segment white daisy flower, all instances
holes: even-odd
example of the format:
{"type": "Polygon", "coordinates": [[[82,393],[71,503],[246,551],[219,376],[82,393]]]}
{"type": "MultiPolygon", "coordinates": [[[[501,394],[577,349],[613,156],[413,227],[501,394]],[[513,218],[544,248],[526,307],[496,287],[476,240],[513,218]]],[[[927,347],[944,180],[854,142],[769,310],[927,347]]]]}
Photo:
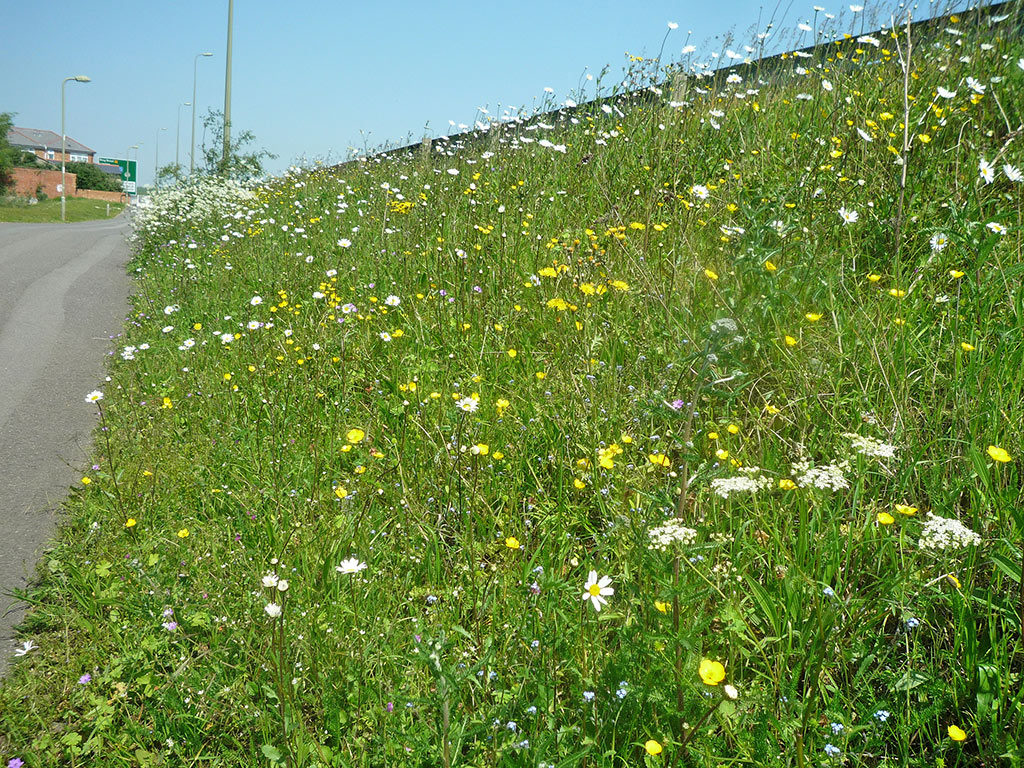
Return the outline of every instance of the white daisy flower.
{"type": "Polygon", "coordinates": [[[584,591],[582,595],[583,601],[590,600],[595,610],[599,612],[603,605],[607,603],[607,597],[614,594],[614,588],[610,587],[611,579],[608,575],[598,578],[597,572],[592,570],[589,574],[584,586],[584,591]]]}

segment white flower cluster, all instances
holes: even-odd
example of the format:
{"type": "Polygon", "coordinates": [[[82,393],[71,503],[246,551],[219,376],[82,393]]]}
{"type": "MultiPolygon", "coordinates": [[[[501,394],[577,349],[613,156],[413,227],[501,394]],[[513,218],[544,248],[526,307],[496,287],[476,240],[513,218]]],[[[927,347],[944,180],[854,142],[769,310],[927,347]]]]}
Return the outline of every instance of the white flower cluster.
{"type": "Polygon", "coordinates": [[[133,220],[135,236],[158,242],[164,232],[169,230],[177,223],[185,222],[206,230],[209,235],[221,233],[225,222],[241,218],[256,198],[251,186],[236,181],[213,176],[197,175],[191,180],[151,195],[140,202],[133,220]]]}
{"type": "Polygon", "coordinates": [[[739,469],[741,474],[732,477],[718,478],[711,481],[711,489],[722,498],[727,498],[733,493],[754,493],[772,486],[773,482],[771,478],[761,475],[758,466],[739,469]]]}
{"type": "Polygon", "coordinates": [[[675,543],[686,545],[691,544],[696,540],[697,532],[690,528],[684,526],[677,520],[670,520],[660,526],[650,529],[648,533],[651,541],[649,545],[649,549],[664,551],[675,543]]]}
{"type": "Polygon", "coordinates": [[[810,461],[803,459],[793,464],[791,472],[800,487],[812,486],[824,490],[836,491],[849,488],[849,484],[846,478],[846,472],[850,470],[849,462],[843,461],[837,464],[830,464],[815,466],[811,466],[810,461]]]}
{"type": "Polygon", "coordinates": [[[922,530],[919,545],[921,549],[943,550],[960,549],[980,544],[981,540],[980,536],[955,518],[944,518],[930,513],[922,530]]]}
{"type": "Polygon", "coordinates": [[[850,440],[853,450],[865,456],[876,458],[894,458],[897,450],[896,446],[888,444],[867,436],[863,436],[853,433],[844,433],[843,436],[850,440]]]}

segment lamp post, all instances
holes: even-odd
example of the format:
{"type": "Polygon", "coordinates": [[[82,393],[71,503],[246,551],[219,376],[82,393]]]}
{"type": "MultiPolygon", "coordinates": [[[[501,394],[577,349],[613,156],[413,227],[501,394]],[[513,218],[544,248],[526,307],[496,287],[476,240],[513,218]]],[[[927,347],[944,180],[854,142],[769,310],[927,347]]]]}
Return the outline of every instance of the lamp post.
{"type": "Polygon", "coordinates": [[[203,52],[198,54],[194,58],[194,69],[193,92],[193,98],[191,103],[192,109],[192,128],[191,137],[190,160],[190,176],[194,168],[195,121],[195,114],[197,99],[197,66],[198,58],[203,57],[211,57],[213,52],[203,52]]]}
{"type": "Polygon", "coordinates": [[[157,190],[159,187],[158,181],[159,167],[159,147],[160,131],[166,131],[167,127],[162,127],[158,129],[156,136],[155,158],[154,173],[154,186],[157,190]]]}
{"type": "Polygon", "coordinates": [[[233,7],[233,0],[228,0],[228,13],[225,80],[225,102],[223,118],[223,151],[221,164],[223,172],[227,168],[230,150],[231,86],[233,7]]]}
{"type": "Polygon", "coordinates": [[[61,218],[62,222],[66,221],[65,165],[66,157],[65,107],[65,100],[66,82],[73,81],[85,83],[91,81],[88,76],[80,75],[66,78],[62,81],[61,90],[61,115],[62,143],[61,150],[62,154],[61,171],[61,218]]]}
{"type": "Polygon", "coordinates": [[[177,181],[180,178],[179,165],[180,123],[180,110],[182,106],[191,106],[194,102],[185,102],[178,105],[177,118],[176,150],[175,159],[175,163],[176,167],[175,172],[175,177],[177,181]]]}

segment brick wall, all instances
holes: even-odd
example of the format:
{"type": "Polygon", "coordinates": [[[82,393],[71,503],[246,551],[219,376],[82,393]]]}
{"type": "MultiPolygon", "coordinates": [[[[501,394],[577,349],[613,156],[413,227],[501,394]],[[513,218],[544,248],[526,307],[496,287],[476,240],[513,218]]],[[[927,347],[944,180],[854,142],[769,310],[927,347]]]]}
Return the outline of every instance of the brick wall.
{"type": "Polygon", "coordinates": [[[85,198],[123,203],[128,202],[126,193],[121,192],[94,190],[78,189],[74,196],[80,198],[85,198]]]}
{"type": "MultiPolygon", "coordinates": [[[[57,188],[61,181],[61,172],[57,171],[16,167],[11,170],[14,181],[13,192],[18,197],[35,197],[39,187],[49,197],[60,197],[60,193],[57,188]]],[[[65,196],[72,197],[76,195],[77,187],[77,176],[72,173],[65,173],[65,196]]]]}

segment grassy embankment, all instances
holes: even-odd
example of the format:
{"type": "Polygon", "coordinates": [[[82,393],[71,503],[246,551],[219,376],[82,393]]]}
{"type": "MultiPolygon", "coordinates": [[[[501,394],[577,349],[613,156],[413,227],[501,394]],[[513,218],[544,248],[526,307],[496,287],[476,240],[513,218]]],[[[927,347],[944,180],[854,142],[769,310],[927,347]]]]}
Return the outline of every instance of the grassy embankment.
{"type": "Polygon", "coordinates": [[[135,311],[100,401],[96,465],[73,492],[62,540],[44,559],[25,638],[34,642],[0,691],[0,755],[33,765],[404,766],[563,765],[1013,765],[1022,757],[1021,590],[1024,322],[1021,189],[1024,49],[1017,33],[963,16],[927,42],[896,35],[826,46],[818,61],[787,57],[774,83],[705,78],[674,96],[561,118],[466,147],[286,177],[248,193],[214,184],[166,193],[138,222],[135,311]]]}

